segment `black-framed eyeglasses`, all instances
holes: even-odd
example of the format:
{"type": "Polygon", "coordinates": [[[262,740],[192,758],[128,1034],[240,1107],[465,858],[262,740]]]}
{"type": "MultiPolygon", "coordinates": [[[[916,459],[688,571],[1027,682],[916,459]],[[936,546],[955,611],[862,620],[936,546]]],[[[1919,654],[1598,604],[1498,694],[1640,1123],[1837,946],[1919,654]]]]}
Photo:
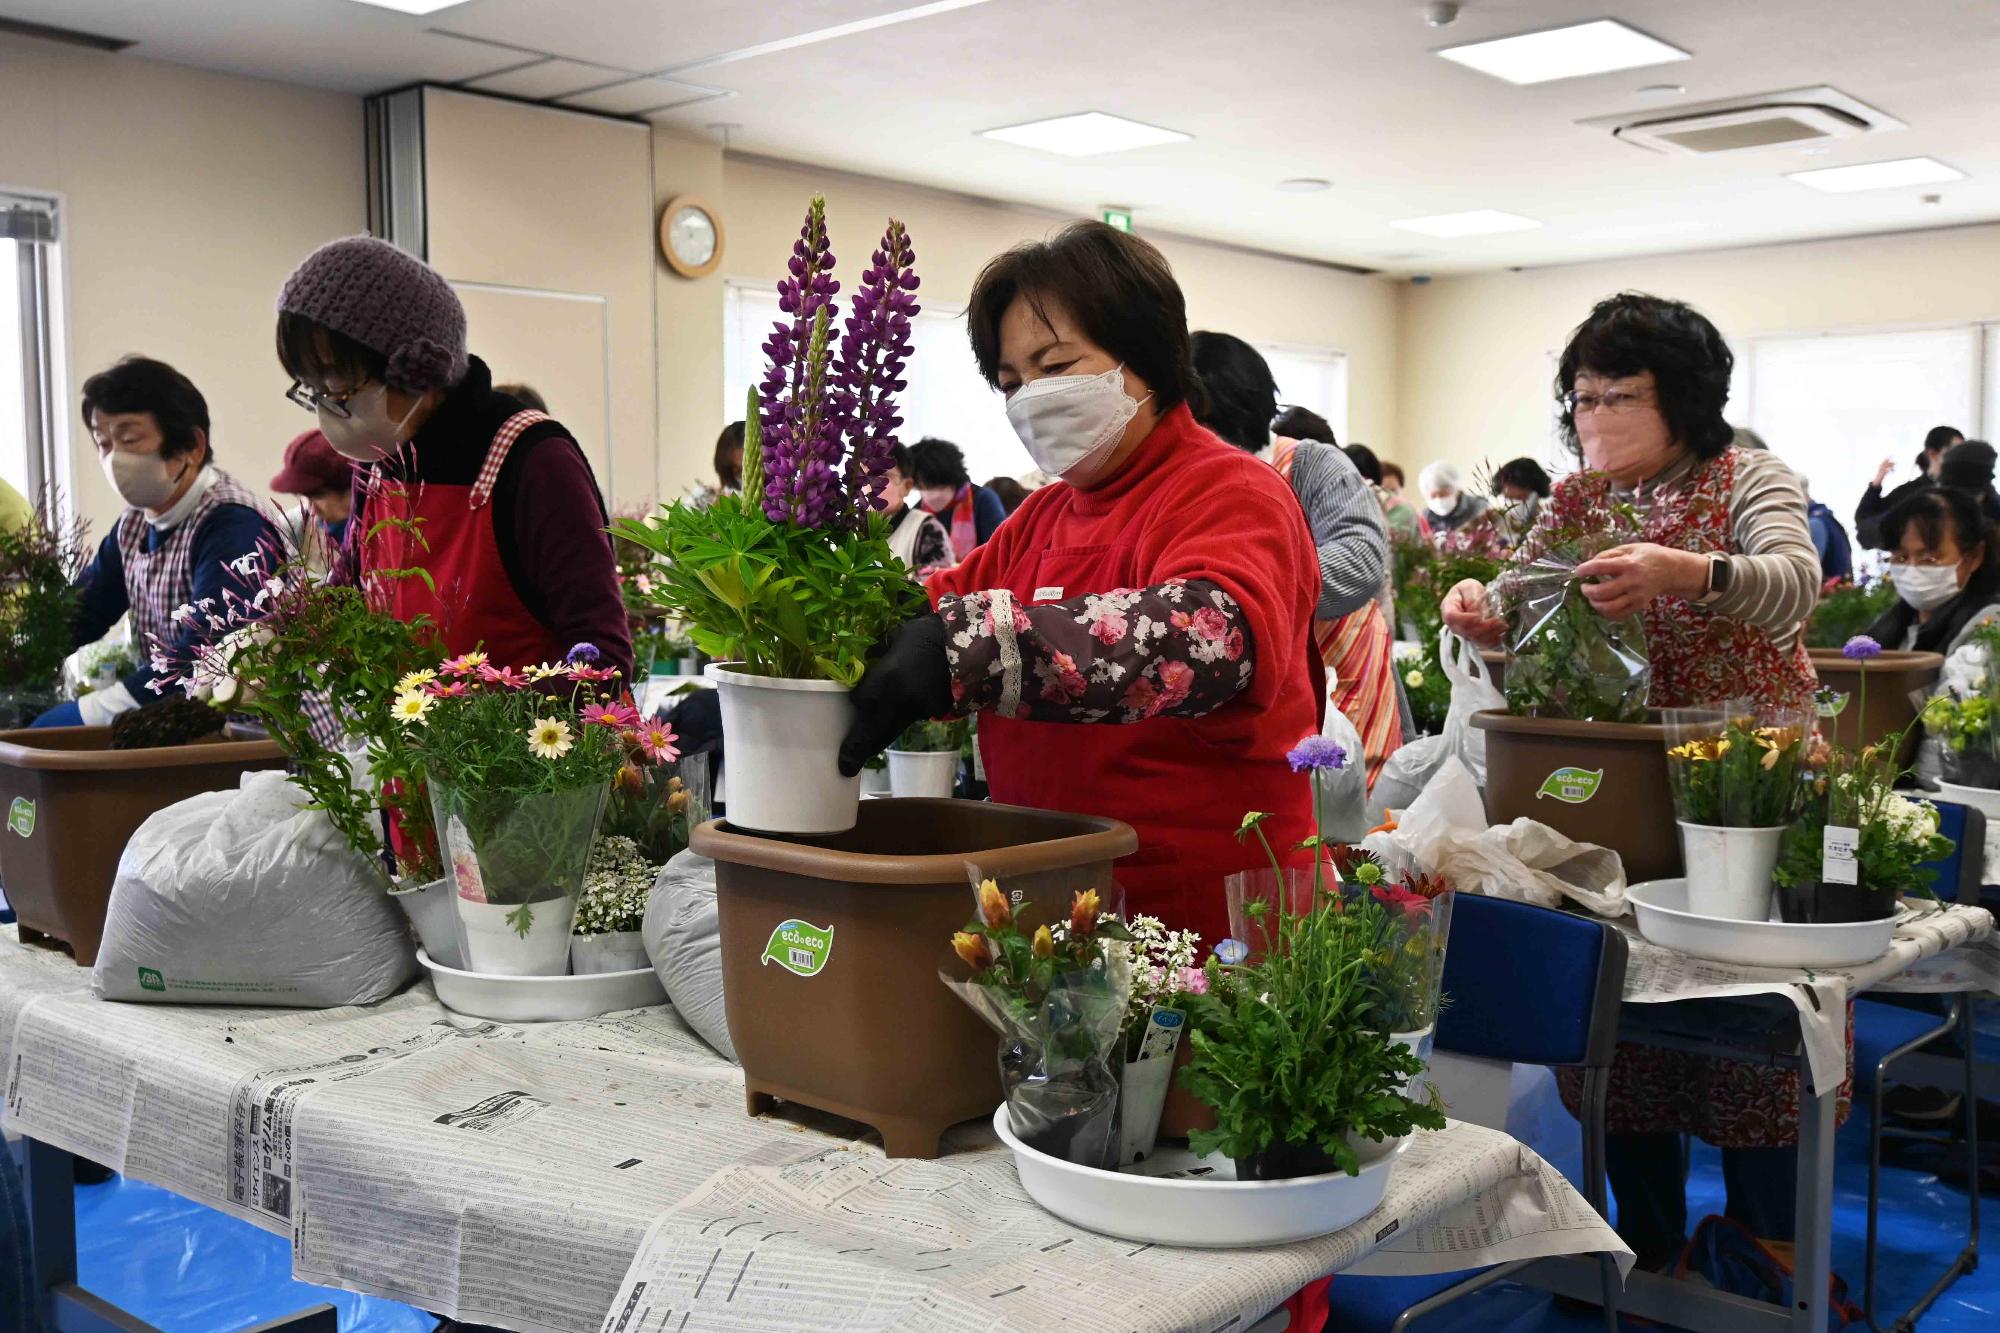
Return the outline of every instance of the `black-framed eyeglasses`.
{"type": "Polygon", "coordinates": [[[347,419],[352,415],[347,403],[363,386],[337,394],[321,392],[295,379],[285,395],[288,400],[305,410],[316,413],[321,410],[338,419],[347,419]]]}

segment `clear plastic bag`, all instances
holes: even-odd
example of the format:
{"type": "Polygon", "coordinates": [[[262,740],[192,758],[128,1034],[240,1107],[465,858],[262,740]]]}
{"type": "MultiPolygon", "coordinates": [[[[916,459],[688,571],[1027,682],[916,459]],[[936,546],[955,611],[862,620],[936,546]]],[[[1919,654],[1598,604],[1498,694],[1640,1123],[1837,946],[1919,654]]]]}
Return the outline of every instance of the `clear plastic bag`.
{"type": "Polygon", "coordinates": [[[1510,622],[1509,649],[1513,657],[1506,675],[1505,692],[1510,710],[1517,714],[1615,722],[1639,722],[1645,718],[1651,674],[1646,635],[1639,617],[1611,621],[1600,615],[1586,599],[1575,569],[1593,557],[1631,539],[1608,531],[1560,543],[1497,579],[1490,593],[1493,614],[1510,622]]]}

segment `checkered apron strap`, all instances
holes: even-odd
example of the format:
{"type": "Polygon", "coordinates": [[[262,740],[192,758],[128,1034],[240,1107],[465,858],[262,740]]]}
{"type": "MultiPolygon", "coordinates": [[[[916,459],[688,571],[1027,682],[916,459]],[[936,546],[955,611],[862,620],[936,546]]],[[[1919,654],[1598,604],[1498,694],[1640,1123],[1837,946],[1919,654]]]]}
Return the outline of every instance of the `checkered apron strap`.
{"type": "Polygon", "coordinates": [[[493,488],[511,449],[525,431],[536,424],[554,419],[543,412],[527,409],[510,416],[501,426],[494,436],[472,488],[470,507],[476,510],[485,507],[490,500],[493,488]]]}

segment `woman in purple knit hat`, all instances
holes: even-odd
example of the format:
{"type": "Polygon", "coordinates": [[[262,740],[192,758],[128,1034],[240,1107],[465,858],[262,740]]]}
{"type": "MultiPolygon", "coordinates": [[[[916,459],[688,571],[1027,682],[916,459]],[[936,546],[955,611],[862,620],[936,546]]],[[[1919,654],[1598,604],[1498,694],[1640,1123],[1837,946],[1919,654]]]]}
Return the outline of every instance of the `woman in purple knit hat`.
{"type": "Polygon", "coordinates": [[[467,353],[465,312],[449,282],[422,261],[381,239],[352,236],[318,248],[290,276],[279,295],[276,339],[279,358],[294,383],[287,396],[311,412],[333,448],[356,463],[355,502],[343,556],[349,578],[420,566],[431,578],[384,578],[379,588],[399,619],[429,616],[451,655],[482,649],[496,666],[524,667],[563,659],[576,644],[594,644],[604,664],[631,678],[632,649],[600,490],[579,446],[559,422],[494,389],[487,365],[467,353]]]}

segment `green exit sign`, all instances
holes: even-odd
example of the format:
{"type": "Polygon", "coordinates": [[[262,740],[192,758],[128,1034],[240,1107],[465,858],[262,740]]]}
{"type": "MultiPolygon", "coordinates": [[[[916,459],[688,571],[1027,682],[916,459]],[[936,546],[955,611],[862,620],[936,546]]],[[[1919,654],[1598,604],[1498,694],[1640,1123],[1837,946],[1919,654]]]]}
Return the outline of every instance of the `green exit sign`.
{"type": "Polygon", "coordinates": [[[1119,231],[1129,233],[1133,231],[1132,213],[1128,210],[1107,208],[1102,211],[1103,222],[1119,231]]]}

